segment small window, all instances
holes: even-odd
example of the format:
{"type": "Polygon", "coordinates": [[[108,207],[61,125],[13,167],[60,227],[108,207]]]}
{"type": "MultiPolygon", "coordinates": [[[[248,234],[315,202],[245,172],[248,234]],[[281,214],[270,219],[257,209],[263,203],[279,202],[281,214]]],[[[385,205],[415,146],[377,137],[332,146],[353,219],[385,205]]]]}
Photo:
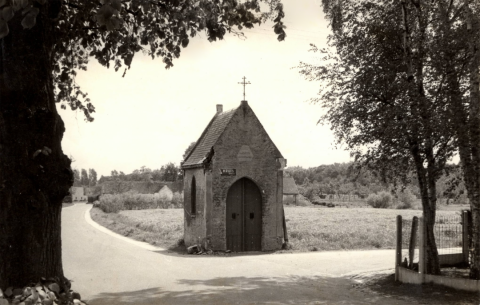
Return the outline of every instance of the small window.
{"type": "Polygon", "coordinates": [[[191,189],[191,214],[194,215],[196,214],[196,182],[195,177],[192,178],[191,189]]]}

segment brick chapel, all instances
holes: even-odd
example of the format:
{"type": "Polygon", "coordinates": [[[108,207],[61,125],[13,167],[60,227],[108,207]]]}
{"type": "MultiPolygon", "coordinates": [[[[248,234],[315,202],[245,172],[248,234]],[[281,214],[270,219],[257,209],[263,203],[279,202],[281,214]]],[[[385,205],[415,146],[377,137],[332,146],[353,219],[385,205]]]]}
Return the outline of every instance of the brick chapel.
{"type": "Polygon", "coordinates": [[[242,101],[239,107],[223,113],[223,105],[217,105],[216,112],[191,151],[182,163],[184,174],[184,239],[186,247],[206,241],[213,250],[230,250],[235,252],[252,251],[264,251],[280,249],[285,240],[284,235],[283,188],[283,170],[286,165],[286,161],[269,136],[246,100],[242,101]]]}

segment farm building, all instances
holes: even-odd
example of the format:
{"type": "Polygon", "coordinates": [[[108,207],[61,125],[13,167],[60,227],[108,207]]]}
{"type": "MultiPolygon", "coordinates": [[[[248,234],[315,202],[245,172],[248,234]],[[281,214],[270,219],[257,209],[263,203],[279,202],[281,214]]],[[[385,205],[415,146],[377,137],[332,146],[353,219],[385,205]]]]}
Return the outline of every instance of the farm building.
{"type": "Polygon", "coordinates": [[[87,200],[87,196],[86,196],[84,191],[84,187],[76,187],[72,186],[70,189],[70,192],[72,197],[72,201],[85,201],[87,200]]]}
{"type": "Polygon", "coordinates": [[[293,177],[284,177],[283,180],[283,202],[288,203],[296,203],[297,201],[297,197],[299,193],[297,186],[293,177]]]}
{"type": "Polygon", "coordinates": [[[217,105],[217,111],[182,164],[184,172],[184,241],[187,246],[202,243],[214,250],[249,251],[260,251],[280,249],[284,241],[283,201],[283,169],[287,163],[246,101],[242,101],[238,108],[225,112],[222,105],[217,105]]]}
{"type": "Polygon", "coordinates": [[[168,185],[163,185],[155,194],[154,192],[154,196],[158,197],[159,198],[163,198],[167,200],[172,200],[173,198],[173,194],[174,194],[172,190],[170,189],[168,185]]]}

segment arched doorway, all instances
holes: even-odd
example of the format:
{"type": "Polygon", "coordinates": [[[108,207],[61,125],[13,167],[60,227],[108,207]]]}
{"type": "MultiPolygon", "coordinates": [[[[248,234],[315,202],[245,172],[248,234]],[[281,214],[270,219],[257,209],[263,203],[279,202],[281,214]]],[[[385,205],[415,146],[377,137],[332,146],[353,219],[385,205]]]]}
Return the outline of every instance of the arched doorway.
{"type": "Polygon", "coordinates": [[[254,182],[246,178],[242,178],[234,183],[227,192],[226,213],[226,231],[227,249],[235,252],[250,251],[261,251],[262,219],[262,199],[260,190],[254,182]]]}

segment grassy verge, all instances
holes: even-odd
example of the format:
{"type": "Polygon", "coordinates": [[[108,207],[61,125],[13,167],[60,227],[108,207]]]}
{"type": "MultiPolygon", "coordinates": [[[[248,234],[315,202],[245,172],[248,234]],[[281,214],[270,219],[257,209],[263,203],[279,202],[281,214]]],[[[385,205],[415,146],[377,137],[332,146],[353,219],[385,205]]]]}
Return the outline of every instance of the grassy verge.
{"type": "Polygon", "coordinates": [[[93,220],[103,226],[119,234],[157,246],[176,251],[182,251],[184,247],[182,242],[183,236],[183,209],[163,209],[145,210],[123,211],[116,213],[106,213],[98,208],[93,208],[90,213],[93,220]]]}
{"type": "MultiPolygon", "coordinates": [[[[285,210],[289,239],[294,251],[304,252],[312,251],[373,249],[383,249],[394,248],[395,244],[396,216],[401,215],[407,219],[417,216],[421,216],[421,210],[402,210],[363,208],[330,208],[308,207],[290,207],[286,206],[285,210]]],[[[117,233],[158,246],[174,250],[181,250],[179,242],[183,237],[183,209],[159,209],[122,211],[118,213],[105,213],[97,208],[93,208],[91,212],[93,220],[117,233]]],[[[458,209],[448,211],[438,211],[436,215],[458,215],[458,209]]]]}

